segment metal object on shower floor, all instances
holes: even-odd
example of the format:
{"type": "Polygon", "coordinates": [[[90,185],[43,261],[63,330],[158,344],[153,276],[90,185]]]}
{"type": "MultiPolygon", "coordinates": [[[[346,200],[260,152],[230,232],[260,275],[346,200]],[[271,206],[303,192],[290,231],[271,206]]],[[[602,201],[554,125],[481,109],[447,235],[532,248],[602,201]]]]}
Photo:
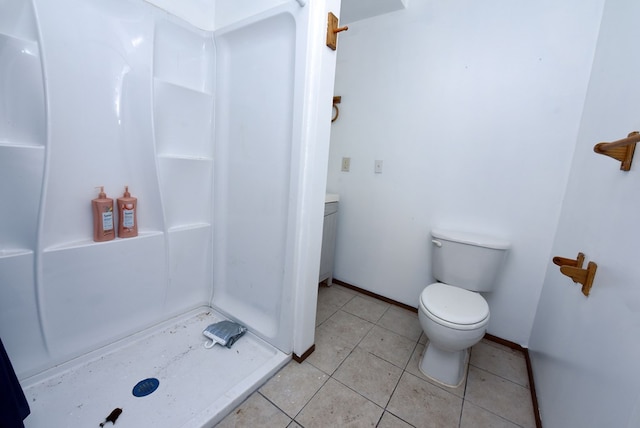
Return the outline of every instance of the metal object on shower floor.
{"type": "Polygon", "coordinates": [[[108,422],[110,422],[115,425],[115,423],[118,418],[122,412],[122,408],[116,408],[107,416],[104,422],[100,423],[100,427],[104,427],[104,425],[108,422]]]}

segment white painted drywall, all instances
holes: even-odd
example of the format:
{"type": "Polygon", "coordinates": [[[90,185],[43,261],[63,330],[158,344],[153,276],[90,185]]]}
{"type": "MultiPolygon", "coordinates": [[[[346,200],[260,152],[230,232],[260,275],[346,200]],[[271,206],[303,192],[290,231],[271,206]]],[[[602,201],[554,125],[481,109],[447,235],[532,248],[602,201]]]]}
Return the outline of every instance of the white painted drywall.
{"type": "Polygon", "coordinates": [[[433,280],[429,264],[430,250],[429,230],[437,226],[489,234],[508,239],[513,244],[495,292],[487,295],[491,310],[490,333],[523,345],[527,344],[562,203],[594,53],[603,0],[555,2],[548,0],[538,2],[410,1],[406,9],[351,24],[349,30],[339,35],[335,95],[342,96],[339,119],[333,124],[329,168],[328,191],[341,194],[335,269],[335,278],[416,307],[420,291],[433,280]],[[341,157],[351,157],[351,172],[340,172],[341,157]],[[385,161],[382,174],[373,174],[376,159],[385,161]]]}
{"type": "Polygon", "coordinates": [[[587,427],[638,427],[640,422],[638,407],[640,400],[640,335],[640,266],[637,259],[640,252],[640,224],[637,219],[640,208],[640,163],[637,152],[630,172],[619,171],[620,163],[608,157],[593,153],[593,144],[624,138],[631,131],[640,131],[640,81],[637,76],[640,65],[640,29],[635,23],[640,11],[640,3],[629,1],[606,1],[594,64],[569,181],[553,248],[553,255],[573,257],[581,250],[589,261],[597,262],[598,268],[589,298],[583,296],[571,280],[560,273],[558,267],[549,263],[531,337],[530,348],[543,426],[568,428],[587,427]]]}
{"type": "Polygon", "coordinates": [[[311,1],[304,7],[308,17],[308,24],[301,28],[298,40],[306,40],[306,59],[304,67],[299,64],[300,69],[296,71],[304,73],[304,96],[296,97],[294,108],[294,135],[300,132],[302,145],[295,153],[299,159],[291,174],[298,177],[297,230],[292,247],[296,262],[293,268],[295,291],[293,308],[294,312],[293,352],[300,357],[314,345],[316,314],[318,291],[317,287],[324,216],[324,198],[327,175],[326,165],[329,157],[331,102],[335,74],[336,52],[326,47],[326,29],[327,15],[330,10],[339,15],[340,7],[340,0],[328,0],[323,2],[311,1]]]}

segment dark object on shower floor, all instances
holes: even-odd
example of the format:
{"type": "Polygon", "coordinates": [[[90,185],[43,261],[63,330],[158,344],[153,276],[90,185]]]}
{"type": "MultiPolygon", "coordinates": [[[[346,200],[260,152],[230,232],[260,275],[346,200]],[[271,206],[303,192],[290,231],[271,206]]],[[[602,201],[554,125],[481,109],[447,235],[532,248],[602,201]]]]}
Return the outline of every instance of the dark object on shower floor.
{"type": "Polygon", "coordinates": [[[202,333],[212,341],[204,344],[205,348],[211,348],[217,343],[218,343],[229,348],[247,331],[247,328],[235,322],[225,320],[209,325],[202,333]]]}
{"type": "Polygon", "coordinates": [[[102,427],[108,422],[112,422],[115,426],[115,422],[122,412],[122,408],[116,408],[107,416],[104,422],[100,423],[100,427],[102,427]]]}
{"type": "Polygon", "coordinates": [[[30,409],[12,365],[6,352],[1,340],[0,341],[0,406],[2,410],[0,413],[0,427],[23,427],[23,421],[30,413],[30,409]]]}
{"type": "Polygon", "coordinates": [[[132,394],[137,397],[143,397],[148,395],[154,392],[158,388],[159,384],[159,380],[156,378],[148,378],[143,380],[142,380],[135,385],[132,391],[132,394]]]}

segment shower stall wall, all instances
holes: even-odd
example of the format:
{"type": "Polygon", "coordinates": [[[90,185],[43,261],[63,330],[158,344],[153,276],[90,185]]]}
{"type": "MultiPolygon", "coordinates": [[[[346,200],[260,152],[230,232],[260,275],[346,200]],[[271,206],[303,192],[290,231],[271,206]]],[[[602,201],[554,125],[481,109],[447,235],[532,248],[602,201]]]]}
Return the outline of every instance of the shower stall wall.
{"type": "MultiPolygon", "coordinates": [[[[312,345],[317,271],[319,261],[329,121],[317,126],[317,119],[328,118],[334,71],[318,86],[308,68],[318,66],[320,28],[326,24],[326,2],[301,7],[296,1],[253,1],[234,8],[230,2],[219,1],[226,15],[214,18],[225,27],[205,30],[140,0],[5,1],[0,20],[0,199],[7,202],[0,207],[0,334],[26,391],[39,397],[31,420],[41,420],[42,414],[65,405],[79,405],[74,394],[90,394],[51,388],[52,380],[65,378],[71,387],[70,373],[92,373],[96,361],[111,357],[102,374],[135,357],[146,361],[139,344],[146,343],[171,361],[202,352],[200,338],[204,320],[232,318],[250,327],[245,350],[263,356],[262,367],[247,365],[248,375],[219,394],[235,391],[232,396],[203,411],[203,419],[177,418],[174,424],[209,424],[282,364],[298,348],[312,345]],[[139,237],[96,243],[92,241],[91,200],[102,185],[110,198],[120,197],[126,184],[138,201],[139,237]]],[[[70,413],[63,408],[57,421],[63,424],[70,413]]],[[[194,356],[187,366],[205,362],[194,356]]]]}

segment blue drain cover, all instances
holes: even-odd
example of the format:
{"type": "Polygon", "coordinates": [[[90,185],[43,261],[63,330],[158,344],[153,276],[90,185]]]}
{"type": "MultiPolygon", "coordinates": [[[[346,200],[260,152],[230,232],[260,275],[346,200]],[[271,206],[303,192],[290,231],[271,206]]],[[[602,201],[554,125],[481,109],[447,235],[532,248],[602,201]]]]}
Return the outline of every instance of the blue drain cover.
{"type": "Polygon", "coordinates": [[[142,380],[135,385],[132,391],[132,394],[137,397],[143,397],[148,395],[154,392],[158,388],[159,384],[159,380],[156,378],[148,378],[143,380],[142,380]]]}

